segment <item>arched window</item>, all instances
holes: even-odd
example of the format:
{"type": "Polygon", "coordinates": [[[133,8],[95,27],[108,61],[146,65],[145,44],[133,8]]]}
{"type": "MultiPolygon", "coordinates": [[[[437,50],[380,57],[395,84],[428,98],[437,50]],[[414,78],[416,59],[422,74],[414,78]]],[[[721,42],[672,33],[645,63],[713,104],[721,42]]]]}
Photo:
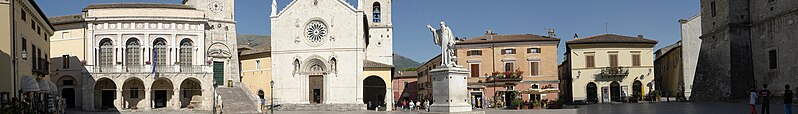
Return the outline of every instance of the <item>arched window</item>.
{"type": "Polygon", "coordinates": [[[129,67],[135,67],[139,65],[140,65],[140,54],[141,52],[140,47],[140,43],[138,39],[134,38],[131,38],[127,40],[126,45],[126,54],[125,52],[126,61],[125,65],[129,67]]]}
{"type": "Polygon", "coordinates": [[[156,65],[166,65],[167,63],[168,53],[167,49],[168,49],[166,41],[162,38],[159,38],[154,41],[153,49],[152,53],[153,57],[152,59],[156,65]]]}
{"type": "Polygon", "coordinates": [[[113,43],[110,38],[105,38],[100,41],[100,48],[98,52],[98,65],[113,65],[113,56],[114,50],[113,43]]]}
{"type": "Polygon", "coordinates": [[[181,66],[187,66],[192,64],[193,50],[192,52],[193,46],[193,42],[189,39],[183,39],[180,43],[180,47],[179,51],[180,55],[179,62],[181,66]]]}
{"type": "Polygon", "coordinates": [[[373,22],[377,23],[381,22],[381,16],[380,18],[381,11],[380,7],[381,7],[379,2],[375,2],[373,5],[373,22]]]}

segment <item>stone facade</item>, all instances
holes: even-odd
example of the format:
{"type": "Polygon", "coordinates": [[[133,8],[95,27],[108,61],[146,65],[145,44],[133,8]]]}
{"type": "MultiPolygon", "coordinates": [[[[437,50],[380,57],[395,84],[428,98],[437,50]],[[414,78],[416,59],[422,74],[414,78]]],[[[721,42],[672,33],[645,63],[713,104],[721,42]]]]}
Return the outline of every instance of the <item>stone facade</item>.
{"type": "Polygon", "coordinates": [[[613,102],[620,102],[624,101],[624,97],[641,97],[647,95],[656,88],[652,87],[655,85],[654,79],[656,75],[654,73],[654,58],[652,53],[653,48],[657,41],[646,39],[641,36],[633,37],[610,34],[600,35],[574,39],[566,42],[567,47],[565,69],[570,70],[569,79],[572,79],[570,90],[571,98],[566,98],[576,101],[585,101],[593,103],[598,102],[606,103],[613,102]]]}
{"type": "MultiPolygon", "coordinates": [[[[49,69],[49,65],[50,50],[49,38],[53,33],[54,29],[50,22],[34,0],[2,0],[0,3],[0,40],[3,40],[0,43],[0,95],[6,95],[1,97],[13,98],[11,97],[21,98],[21,91],[32,91],[33,87],[30,83],[26,84],[23,79],[36,79],[31,82],[47,82],[51,81],[49,69]]],[[[36,91],[40,88],[35,87],[36,91]]]]}
{"type": "Polygon", "coordinates": [[[682,48],[681,42],[678,42],[662,48],[656,51],[655,54],[656,57],[654,62],[655,80],[656,83],[655,88],[663,92],[662,96],[669,97],[680,97],[684,96],[684,92],[683,88],[685,84],[683,75],[684,71],[683,64],[682,52],[683,46],[682,48]]]}
{"type": "Polygon", "coordinates": [[[682,61],[683,72],[684,94],[686,99],[689,101],[692,94],[692,90],[694,82],[696,72],[696,68],[701,47],[702,41],[699,37],[701,36],[701,16],[700,14],[687,19],[679,19],[681,29],[682,61]]]}
{"type": "Polygon", "coordinates": [[[748,0],[737,1],[727,0],[701,0],[701,25],[702,33],[701,37],[702,43],[696,74],[696,83],[695,87],[697,100],[706,101],[726,101],[741,100],[746,97],[745,91],[752,87],[762,88],[762,84],[769,84],[769,88],[774,91],[781,91],[784,84],[798,84],[791,75],[795,73],[796,65],[779,63],[789,63],[795,60],[791,50],[795,47],[793,39],[795,32],[794,20],[798,16],[797,1],[767,0],[768,1],[748,0]]]}
{"type": "Polygon", "coordinates": [[[237,56],[235,32],[235,22],[232,16],[234,4],[232,0],[185,0],[183,4],[147,4],[143,3],[97,4],[87,6],[80,15],[72,15],[49,18],[57,21],[58,34],[51,43],[59,45],[58,49],[51,52],[61,55],[51,59],[61,61],[52,65],[60,67],[52,70],[58,74],[58,81],[74,81],[78,84],[68,85],[59,82],[59,88],[71,88],[80,90],[74,93],[79,101],[74,102],[77,107],[87,111],[108,110],[132,110],[165,109],[176,110],[185,108],[199,110],[212,110],[214,86],[228,85],[240,81],[237,56]]]}
{"type": "MultiPolygon", "coordinates": [[[[367,107],[358,107],[370,103],[379,104],[383,107],[392,105],[390,77],[392,70],[392,47],[391,0],[359,0],[357,8],[343,1],[337,0],[294,0],[283,9],[278,11],[276,1],[272,2],[271,28],[272,34],[271,46],[272,62],[272,73],[274,82],[275,100],[278,104],[283,104],[285,110],[295,110],[313,109],[304,107],[320,106],[331,107],[339,107],[345,110],[361,110],[367,107]],[[383,87],[377,91],[375,87],[383,87]]],[[[329,108],[316,108],[321,111],[329,108]]]]}

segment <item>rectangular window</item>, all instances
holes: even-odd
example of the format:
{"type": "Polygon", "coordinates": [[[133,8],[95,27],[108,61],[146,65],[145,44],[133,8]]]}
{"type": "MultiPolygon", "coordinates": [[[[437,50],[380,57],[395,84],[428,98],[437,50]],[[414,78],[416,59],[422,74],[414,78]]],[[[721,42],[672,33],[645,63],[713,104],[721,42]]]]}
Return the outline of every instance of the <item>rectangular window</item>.
{"type": "Polygon", "coordinates": [[[478,55],[482,55],[482,51],[480,50],[470,50],[467,52],[467,56],[478,55]]]}
{"type": "Polygon", "coordinates": [[[155,58],[154,59],[156,65],[166,65],[167,63],[168,56],[167,56],[169,53],[167,51],[168,48],[166,46],[162,45],[157,45],[159,46],[154,46],[153,52],[155,52],[154,55],[155,58]]]}
{"type": "Polygon", "coordinates": [[[527,53],[540,53],[540,48],[528,48],[527,51],[527,53]]]}
{"type": "Polygon", "coordinates": [[[130,93],[130,98],[138,98],[138,88],[134,87],[132,87],[130,93]]]}
{"type": "Polygon", "coordinates": [[[471,77],[479,77],[480,75],[480,65],[478,64],[471,64],[470,67],[471,73],[471,77]]]}
{"type": "Polygon", "coordinates": [[[71,37],[70,34],[71,36],[70,32],[63,32],[61,38],[62,39],[70,38],[71,37]]]}
{"type": "Polygon", "coordinates": [[[640,55],[638,54],[633,54],[632,57],[632,66],[641,66],[640,55]]]}
{"type": "MultiPolygon", "coordinates": [[[[21,41],[22,43],[21,42],[22,46],[21,45],[22,49],[22,50],[26,56],[28,56],[27,54],[30,52],[27,52],[27,42],[26,38],[23,37],[21,41]]],[[[25,60],[27,60],[28,57],[24,57],[22,58],[25,60]]]]}
{"type": "Polygon", "coordinates": [[[516,50],[514,49],[503,49],[502,51],[502,55],[507,54],[516,54],[516,50]]]}
{"type": "Polygon", "coordinates": [[[539,74],[539,62],[537,61],[532,61],[534,62],[530,62],[530,73],[528,73],[532,76],[538,76],[539,74]]]}
{"type": "Polygon", "coordinates": [[[616,54],[610,54],[609,57],[610,67],[618,67],[618,55],[616,54]]]}
{"type": "Polygon", "coordinates": [[[713,1],[710,3],[711,13],[711,17],[715,17],[717,14],[716,9],[716,5],[715,1],[713,1]]]}
{"type": "Polygon", "coordinates": [[[62,55],[62,68],[67,69],[68,69],[70,64],[69,61],[69,55],[62,55]]]}
{"type": "Polygon", "coordinates": [[[772,69],[777,69],[777,54],[776,50],[771,50],[768,52],[769,58],[769,68],[772,69]]]}
{"type": "Polygon", "coordinates": [[[505,69],[505,71],[513,71],[514,69],[514,63],[505,63],[504,67],[505,69]]]}
{"type": "Polygon", "coordinates": [[[21,20],[23,20],[27,21],[27,12],[26,11],[21,9],[21,15],[20,13],[21,17],[21,20]]]}
{"type": "Polygon", "coordinates": [[[36,46],[32,44],[31,46],[32,46],[31,48],[32,52],[29,52],[31,56],[28,57],[32,59],[31,60],[33,68],[36,68],[37,67],[38,57],[36,54],[37,54],[37,49],[36,51],[37,47],[36,46]]]}
{"type": "Polygon", "coordinates": [[[586,62],[585,67],[590,68],[596,67],[595,66],[595,62],[594,58],[595,59],[594,55],[586,55],[585,58],[586,59],[585,62],[586,62]]]}
{"type": "Polygon", "coordinates": [[[179,49],[180,57],[179,55],[180,62],[179,62],[181,65],[188,66],[192,65],[193,59],[193,48],[195,47],[188,45],[182,45],[184,46],[180,46],[180,51],[179,49]]]}
{"type": "Polygon", "coordinates": [[[255,70],[256,69],[261,69],[261,61],[260,60],[256,60],[256,64],[255,62],[256,66],[255,70]]]}

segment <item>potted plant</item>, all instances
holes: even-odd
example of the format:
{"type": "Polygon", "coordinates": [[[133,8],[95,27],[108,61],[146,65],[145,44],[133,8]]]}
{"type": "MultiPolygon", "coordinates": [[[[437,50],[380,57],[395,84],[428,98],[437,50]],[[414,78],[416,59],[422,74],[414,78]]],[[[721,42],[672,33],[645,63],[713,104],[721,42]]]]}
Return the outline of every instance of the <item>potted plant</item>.
{"type": "Polygon", "coordinates": [[[512,100],[512,102],[511,102],[514,107],[518,110],[520,110],[522,106],[522,100],[518,98],[514,98],[516,99],[512,100]]]}

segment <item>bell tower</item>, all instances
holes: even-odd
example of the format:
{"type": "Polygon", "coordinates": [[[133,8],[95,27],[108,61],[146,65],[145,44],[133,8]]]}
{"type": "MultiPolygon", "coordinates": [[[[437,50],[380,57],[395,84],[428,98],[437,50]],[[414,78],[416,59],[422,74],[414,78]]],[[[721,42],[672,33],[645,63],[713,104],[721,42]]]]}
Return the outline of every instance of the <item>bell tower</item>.
{"type": "Polygon", "coordinates": [[[241,78],[239,72],[237,43],[236,24],[234,12],[235,7],[234,0],[183,0],[183,4],[190,6],[200,11],[204,12],[207,23],[205,30],[205,47],[207,47],[206,53],[208,61],[212,61],[217,68],[216,64],[223,65],[223,68],[219,68],[220,74],[224,77],[218,77],[216,72],[214,72],[214,80],[221,83],[226,86],[228,81],[236,82],[240,82],[241,78]]]}
{"type": "Polygon", "coordinates": [[[368,24],[369,29],[368,33],[367,60],[373,61],[390,65],[393,65],[393,47],[392,49],[393,40],[392,11],[392,0],[359,0],[358,9],[365,13],[368,24]]]}

